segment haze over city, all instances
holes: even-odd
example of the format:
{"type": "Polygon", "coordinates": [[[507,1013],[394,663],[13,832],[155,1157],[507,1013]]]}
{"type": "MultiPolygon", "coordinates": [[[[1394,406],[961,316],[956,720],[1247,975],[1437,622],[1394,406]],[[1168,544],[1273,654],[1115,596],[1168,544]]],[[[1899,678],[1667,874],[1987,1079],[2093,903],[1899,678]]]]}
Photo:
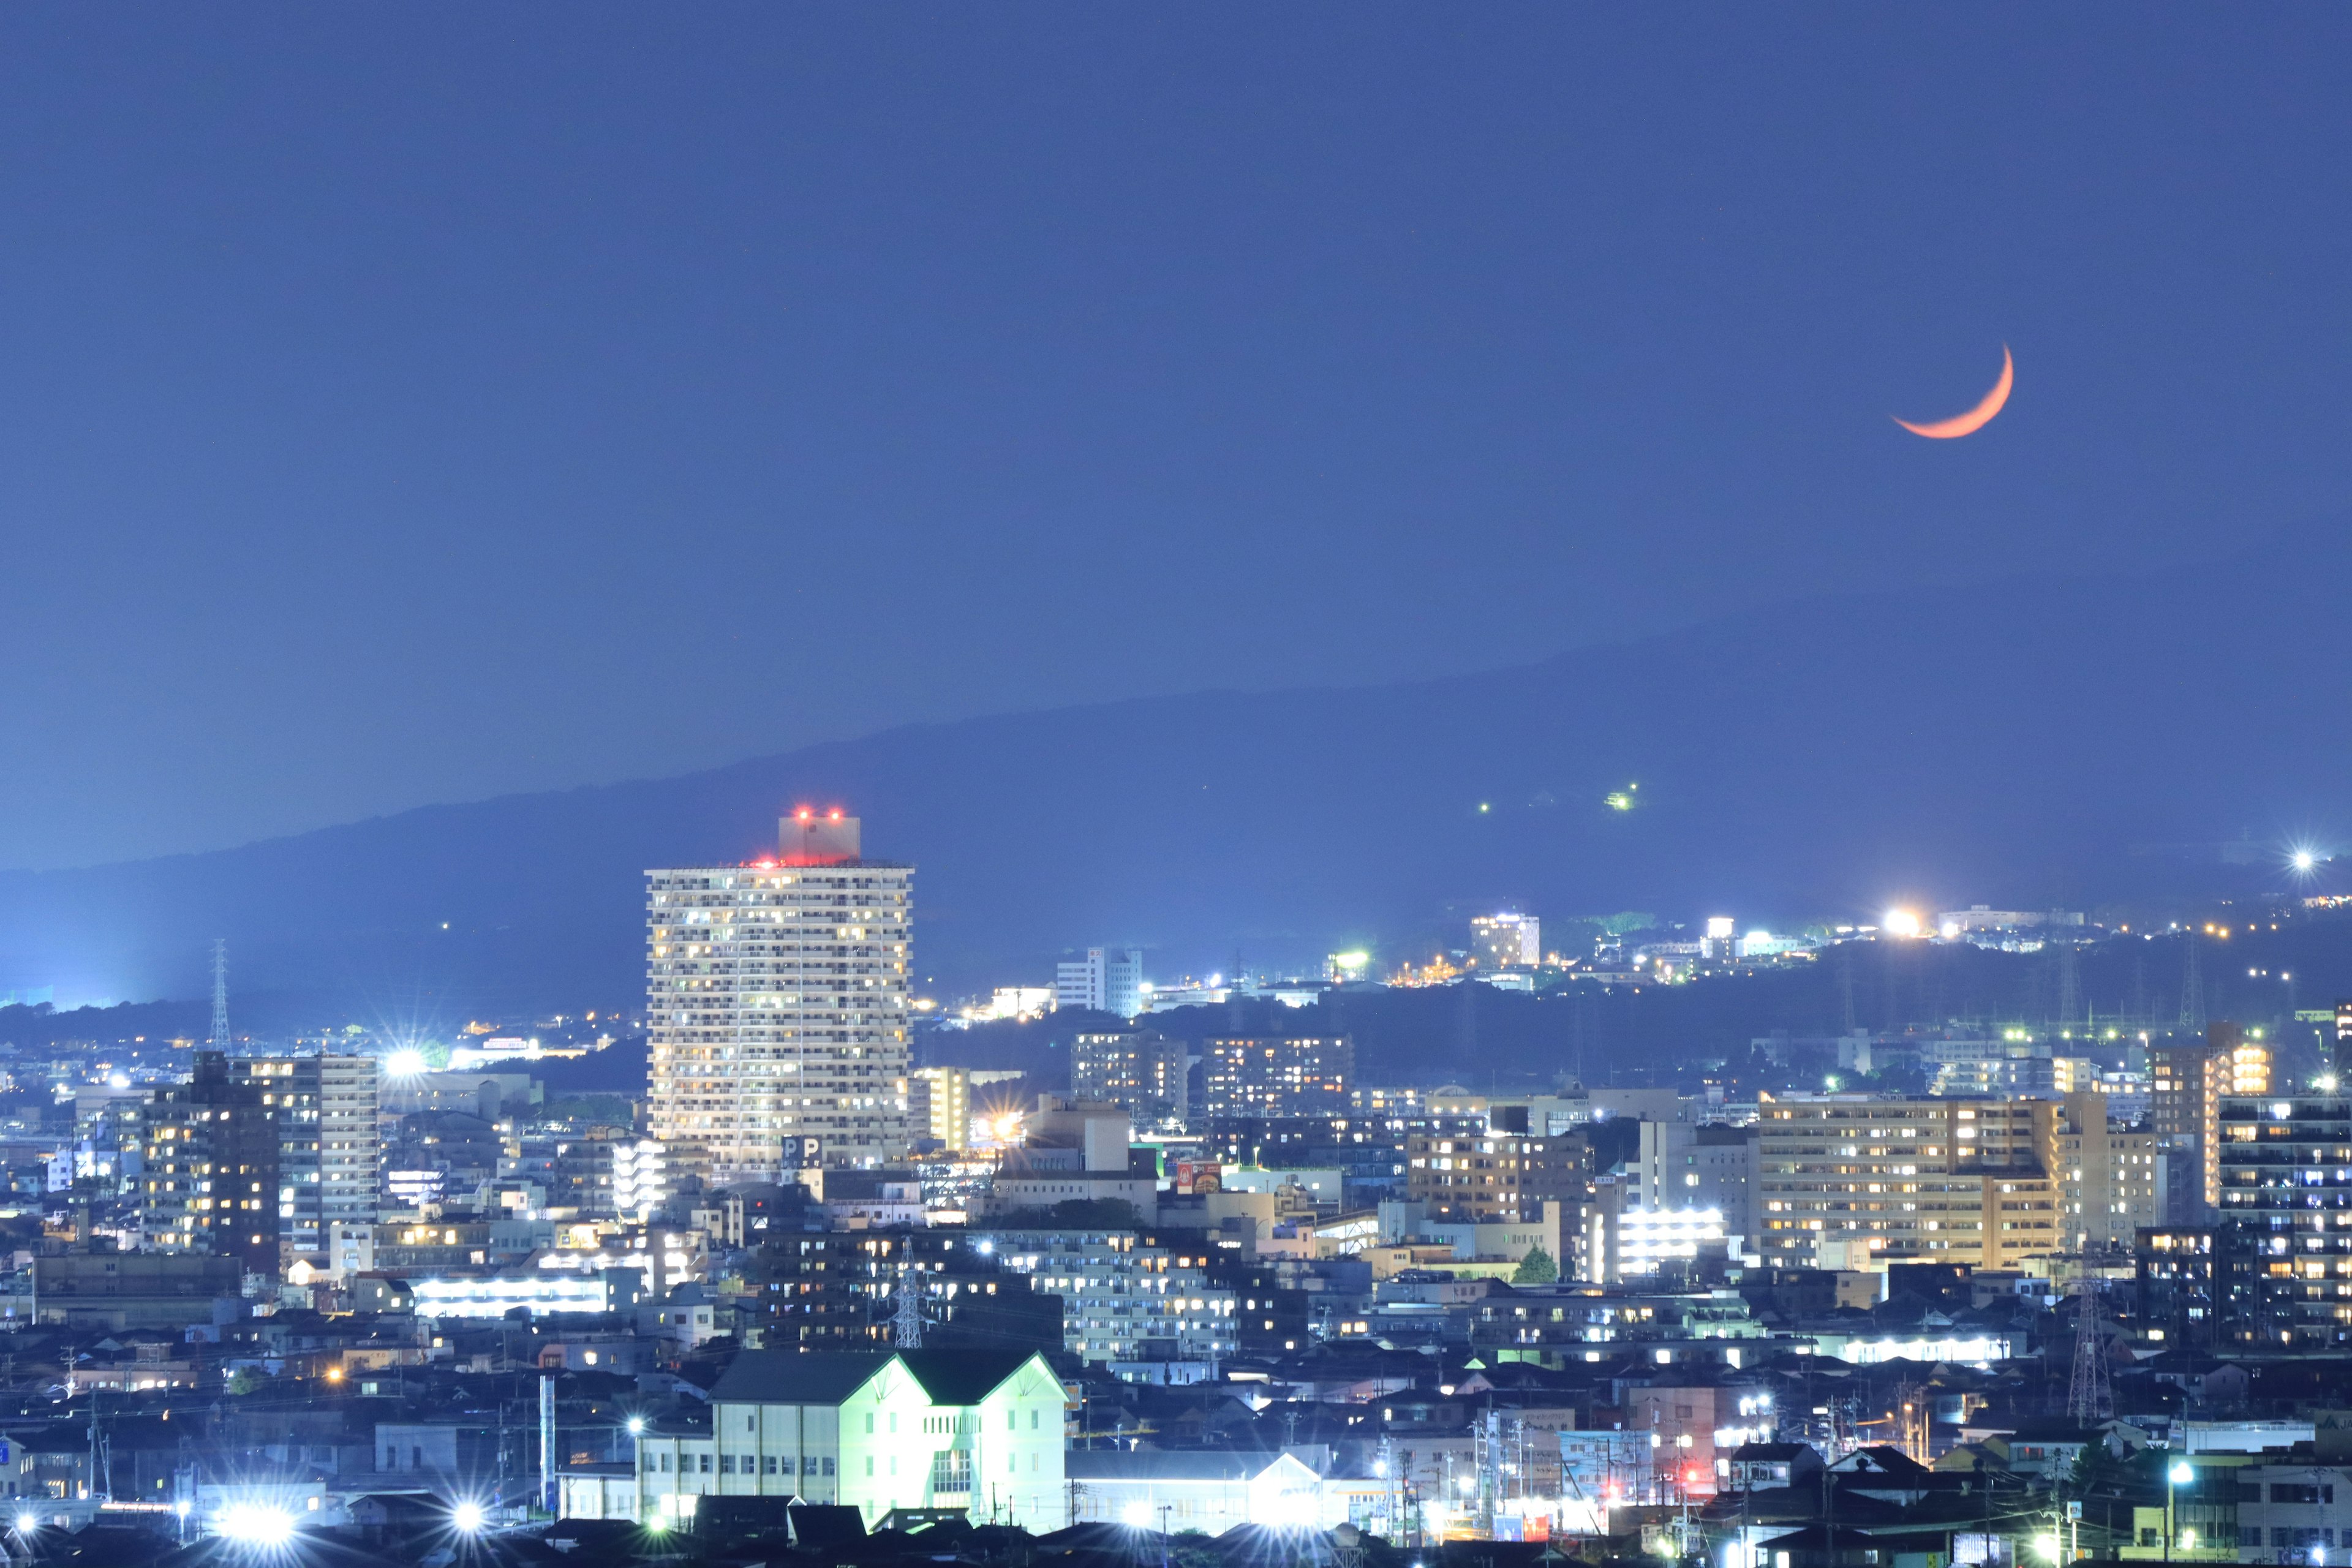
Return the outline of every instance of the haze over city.
{"type": "Polygon", "coordinates": [[[801,1568],[2012,1568],[2084,1559],[2310,1563],[2352,1555],[2352,755],[2347,526],[2350,20],[2337,8],[1624,9],[288,6],[0,12],[0,641],[10,677],[0,775],[0,1552],[13,1564],[792,1563],[801,1568]]]}

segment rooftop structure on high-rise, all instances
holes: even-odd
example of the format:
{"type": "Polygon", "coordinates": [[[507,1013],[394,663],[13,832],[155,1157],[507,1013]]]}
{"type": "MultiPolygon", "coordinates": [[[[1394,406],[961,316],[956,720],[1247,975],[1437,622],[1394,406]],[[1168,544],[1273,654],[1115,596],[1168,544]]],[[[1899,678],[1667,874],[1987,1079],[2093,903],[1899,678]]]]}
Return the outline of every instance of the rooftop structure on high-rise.
{"type": "Polygon", "coordinates": [[[782,1179],[796,1168],[873,1166],[902,1161],[907,1154],[911,865],[863,858],[859,818],[803,810],[782,820],[778,855],[745,865],[656,869],[647,872],[650,1129],[676,1167],[717,1185],[782,1179]]]}

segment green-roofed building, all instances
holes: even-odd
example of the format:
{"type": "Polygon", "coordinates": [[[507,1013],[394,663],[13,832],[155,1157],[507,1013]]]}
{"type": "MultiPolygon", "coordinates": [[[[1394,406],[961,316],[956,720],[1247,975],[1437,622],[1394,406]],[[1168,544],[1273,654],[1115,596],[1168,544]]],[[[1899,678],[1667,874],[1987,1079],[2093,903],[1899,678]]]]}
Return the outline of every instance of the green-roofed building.
{"type": "Polygon", "coordinates": [[[739,1355],[711,1388],[709,1429],[650,1429],[637,1439],[636,1518],[675,1524],[690,1518],[701,1496],[765,1496],[859,1507],[870,1527],[898,1509],[961,1509],[976,1522],[1014,1523],[1042,1533],[1066,1524],[1065,1390],[1048,1363],[1037,1353],[920,1349],[899,1352],[823,1352],[747,1351],[739,1355]]]}

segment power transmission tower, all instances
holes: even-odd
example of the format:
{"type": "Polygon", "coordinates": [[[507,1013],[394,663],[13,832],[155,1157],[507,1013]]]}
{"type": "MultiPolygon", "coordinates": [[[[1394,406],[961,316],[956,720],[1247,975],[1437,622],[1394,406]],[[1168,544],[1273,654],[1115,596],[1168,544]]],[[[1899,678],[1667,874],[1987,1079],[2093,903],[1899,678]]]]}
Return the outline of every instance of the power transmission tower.
{"type": "Polygon", "coordinates": [[[1842,1003],[1843,1032],[1850,1036],[1856,1032],[1858,1026],[1855,1013],[1852,953],[1848,945],[1841,943],[1838,955],[1838,984],[1842,1003]]]}
{"type": "Polygon", "coordinates": [[[2199,933],[2192,930],[2187,933],[2184,987],[2180,1013],[2180,1023],[2192,1032],[2201,1032],[2205,1026],[2205,1008],[2202,993],[2199,933]]]}
{"type": "Polygon", "coordinates": [[[2104,1329],[2095,1280],[2085,1279],[2079,1282],[2075,1344],[2068,1405],[2069,1418],[2079,1427],[2090,1427],[2114,1417],[2114,1404],[2104,1329]]]}
{"type": "Polygon", "coordinates": [[[2076,950],[2071,942],[2061,942],[2058,952],[2059,970],[2059,1019],[2062,1024],[2070,1026],[2076,1022],[2080,1009],[2076,950]]]}
{"type": "Polygon", "coordinates": [[[922,1343],[923,1325],[919,1279],[917,1262],[909,1257],[902,1265],[898,1281],[896,1310],[893,1321],[893,1345],[901,1350],[919,1349],[922,1343]]]}
{"type": "Polygon", "coordinates": [[[213,945],[213,978],[211,1042],[214,1049],[226,1051],[228,1047],[227,1000],[226,940],[217,938],[213,945]]]}

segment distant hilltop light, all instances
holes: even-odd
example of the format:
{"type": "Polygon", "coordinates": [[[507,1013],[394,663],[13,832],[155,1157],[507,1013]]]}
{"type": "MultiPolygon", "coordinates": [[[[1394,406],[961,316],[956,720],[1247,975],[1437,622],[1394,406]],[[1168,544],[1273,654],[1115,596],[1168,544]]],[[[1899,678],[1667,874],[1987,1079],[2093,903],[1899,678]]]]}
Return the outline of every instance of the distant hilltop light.
{"type": "Polygon", "coordinates": [[[1896,909],[1886,912],[1883,919],[1882,927],[1888,935],[1897,938],[1910,939],[1920,937],[1923,929],[1921,919],[1917,913],[1909,910],[1896,909]]]}

